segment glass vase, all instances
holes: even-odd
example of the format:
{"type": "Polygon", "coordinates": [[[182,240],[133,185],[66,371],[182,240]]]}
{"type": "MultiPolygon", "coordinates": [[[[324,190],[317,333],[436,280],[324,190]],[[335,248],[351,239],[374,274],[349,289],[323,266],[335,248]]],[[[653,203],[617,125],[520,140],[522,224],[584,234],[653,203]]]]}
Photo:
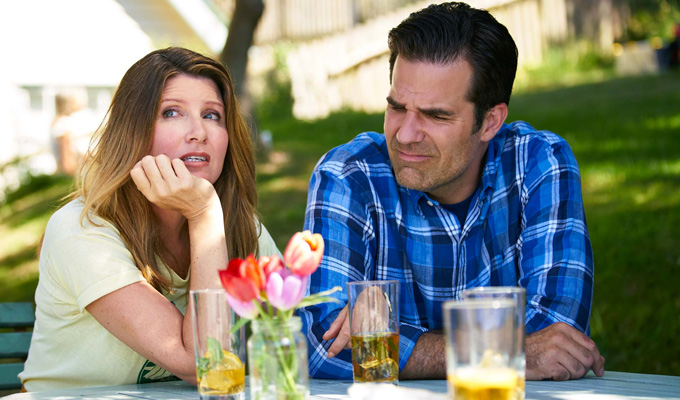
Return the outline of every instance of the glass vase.
{"type": "Polygon", "coordinates": [[[308,358],[306,337],[301,332],[302,324],[299,317],[292,317],[288,320],[270,319],[257,319],[251,321],[252,334],[248,341],[248,358],[250,381],[250,399],[255,400],[300,400],[309,398],[308,358]]]}

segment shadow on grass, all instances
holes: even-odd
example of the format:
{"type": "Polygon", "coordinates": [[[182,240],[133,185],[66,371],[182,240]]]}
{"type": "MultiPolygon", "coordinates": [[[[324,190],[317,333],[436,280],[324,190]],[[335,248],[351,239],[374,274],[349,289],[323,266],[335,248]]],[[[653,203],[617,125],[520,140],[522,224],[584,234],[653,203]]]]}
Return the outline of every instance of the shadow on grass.
{"type": "Polygon", "coordinates": [[[0,259],[0,269],[10,270],[25,263],[29,262],[33,260],[37,259],[37,250],[38,246],[36,243],[35,245],[24,247],[0,259]]]}
{"type": "Polygon", "coordinates": [[[32,177],[15,191],[8,193],[2,206],[3,224],[10,228],[14,228],[28,223],[37,218],[43,218],[46,214],[50,214],[62,205],[62,198],[69,193],[72,187],[72,178],[58,175],[52,176],[46,175],[32,177]]]}
{"type": "Polygon", "coordinates": [[[0,280],[0,302],[14,301],[19,302],[25,301],[34,302],[35,291],[38,283],[38,275],[37,272],[28,276],[13,280],[8,280],[6,279],[0,280]]]}

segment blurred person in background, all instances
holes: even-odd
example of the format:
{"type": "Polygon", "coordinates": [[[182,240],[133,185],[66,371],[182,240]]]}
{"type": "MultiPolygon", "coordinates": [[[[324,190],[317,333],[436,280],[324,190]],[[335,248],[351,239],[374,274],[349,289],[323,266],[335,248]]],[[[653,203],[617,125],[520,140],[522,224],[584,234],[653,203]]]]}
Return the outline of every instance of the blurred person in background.
{"type": "Polygon", "coordinates": [[[70,202],[56,212],[49,220],[40,252],[39,281],[36,293],[36,322],[24,371],[19,375],[26,391],[38,391],[50,389],[141,383],[180,378],[195,385],[196,375],[191,318],[186,312],[189,289],[221,288],[217,270],[224,268],[231,257],[245,258],[249,254],[280,255],[270,235],[258,219],[253,143],[235,97],[233,83],[226,69],[217,61],[182,48],[169,48],[149,53],[127,70],[114,96],[107,120],[97,133],[94,147],[86,156],[70,202]]]}
{"type": "Polygon", "coordinates": [[[88,149],[91,136],[97,126],[93,117],[86,108],[86,95],[83,91],[65,90],[58,93],[55,97],[55,109],[56,115],[51,125],[50,129],[53,146],[53,151],[57,166],[57,172],[61,174],[74,175],[88,149]]]}

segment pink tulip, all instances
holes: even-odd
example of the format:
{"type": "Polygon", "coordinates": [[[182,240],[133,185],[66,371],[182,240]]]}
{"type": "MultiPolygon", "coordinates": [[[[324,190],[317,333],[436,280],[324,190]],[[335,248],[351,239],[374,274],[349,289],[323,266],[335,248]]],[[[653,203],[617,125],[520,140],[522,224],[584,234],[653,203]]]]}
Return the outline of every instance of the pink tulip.
{"type": "Polygon", "coordinates": [[[295,274],[301,276],[306,276],[310,275],[316,270],[322,259],[324,251],[324,241],[320,234],[313,234],[309,231],[303,231],[295,234],[290,240],[284,252],[284,259],[287,264],[289,269],[295,274]]]}
{"type": "Polygon", "coordinates": [[[276,272],[272,272],[269,277],[265,287],[268,302],[276,308],[283,311],[289,310],[297,306],[304,296],[307,286],[308,276],[299,276],[294,274],[288,270],[283,269],[276,272]]]}
{"type": "Polygon", "coordinates": [[[227,301],[231,307],[239,316],[244,318],[251,319],[255,318],[258,314],[258,310],[254,302],[255,301],[241,301],[230,295],[226,292],[227,301]]]}

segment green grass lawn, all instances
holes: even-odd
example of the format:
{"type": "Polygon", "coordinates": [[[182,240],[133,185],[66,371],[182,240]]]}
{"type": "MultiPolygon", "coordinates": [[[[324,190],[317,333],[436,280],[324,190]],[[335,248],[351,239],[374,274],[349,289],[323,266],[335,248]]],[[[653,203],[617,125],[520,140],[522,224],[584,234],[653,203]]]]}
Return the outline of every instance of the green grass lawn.
{"type": "MultiPolygon", "coordinates": [[[[675,337],[680,328],[680,264],[680,75],[676,73],[654,76],[612,79],[604,82],[515,94],[510,105],[510,120],[524,119],[539,129],[551,130],[569,140],[581,167],[586,211],[594,251],[596,270],[595,297],[591,321],[592,335],[607,359],[606,368],[610,370],[662,374],[680,375],[680,344],[675,337]]],[[[282,249],[291,235],[302,228],[308,178],[319,157],[330,148],[348,141],[360,132],[368,130],[382,131],[382,115],[342,112],[316,122],[304,122],[285,117],[262,119],[259,126],[273,131],[275,152],[257,165],[261,212],[265,223],[282,249]]],[[[34,180],[0,206],[0,301],[31,300],[37,281],[35,250],[47,218],[69,186],[68,179],[47,177],[34,180]]]]}

